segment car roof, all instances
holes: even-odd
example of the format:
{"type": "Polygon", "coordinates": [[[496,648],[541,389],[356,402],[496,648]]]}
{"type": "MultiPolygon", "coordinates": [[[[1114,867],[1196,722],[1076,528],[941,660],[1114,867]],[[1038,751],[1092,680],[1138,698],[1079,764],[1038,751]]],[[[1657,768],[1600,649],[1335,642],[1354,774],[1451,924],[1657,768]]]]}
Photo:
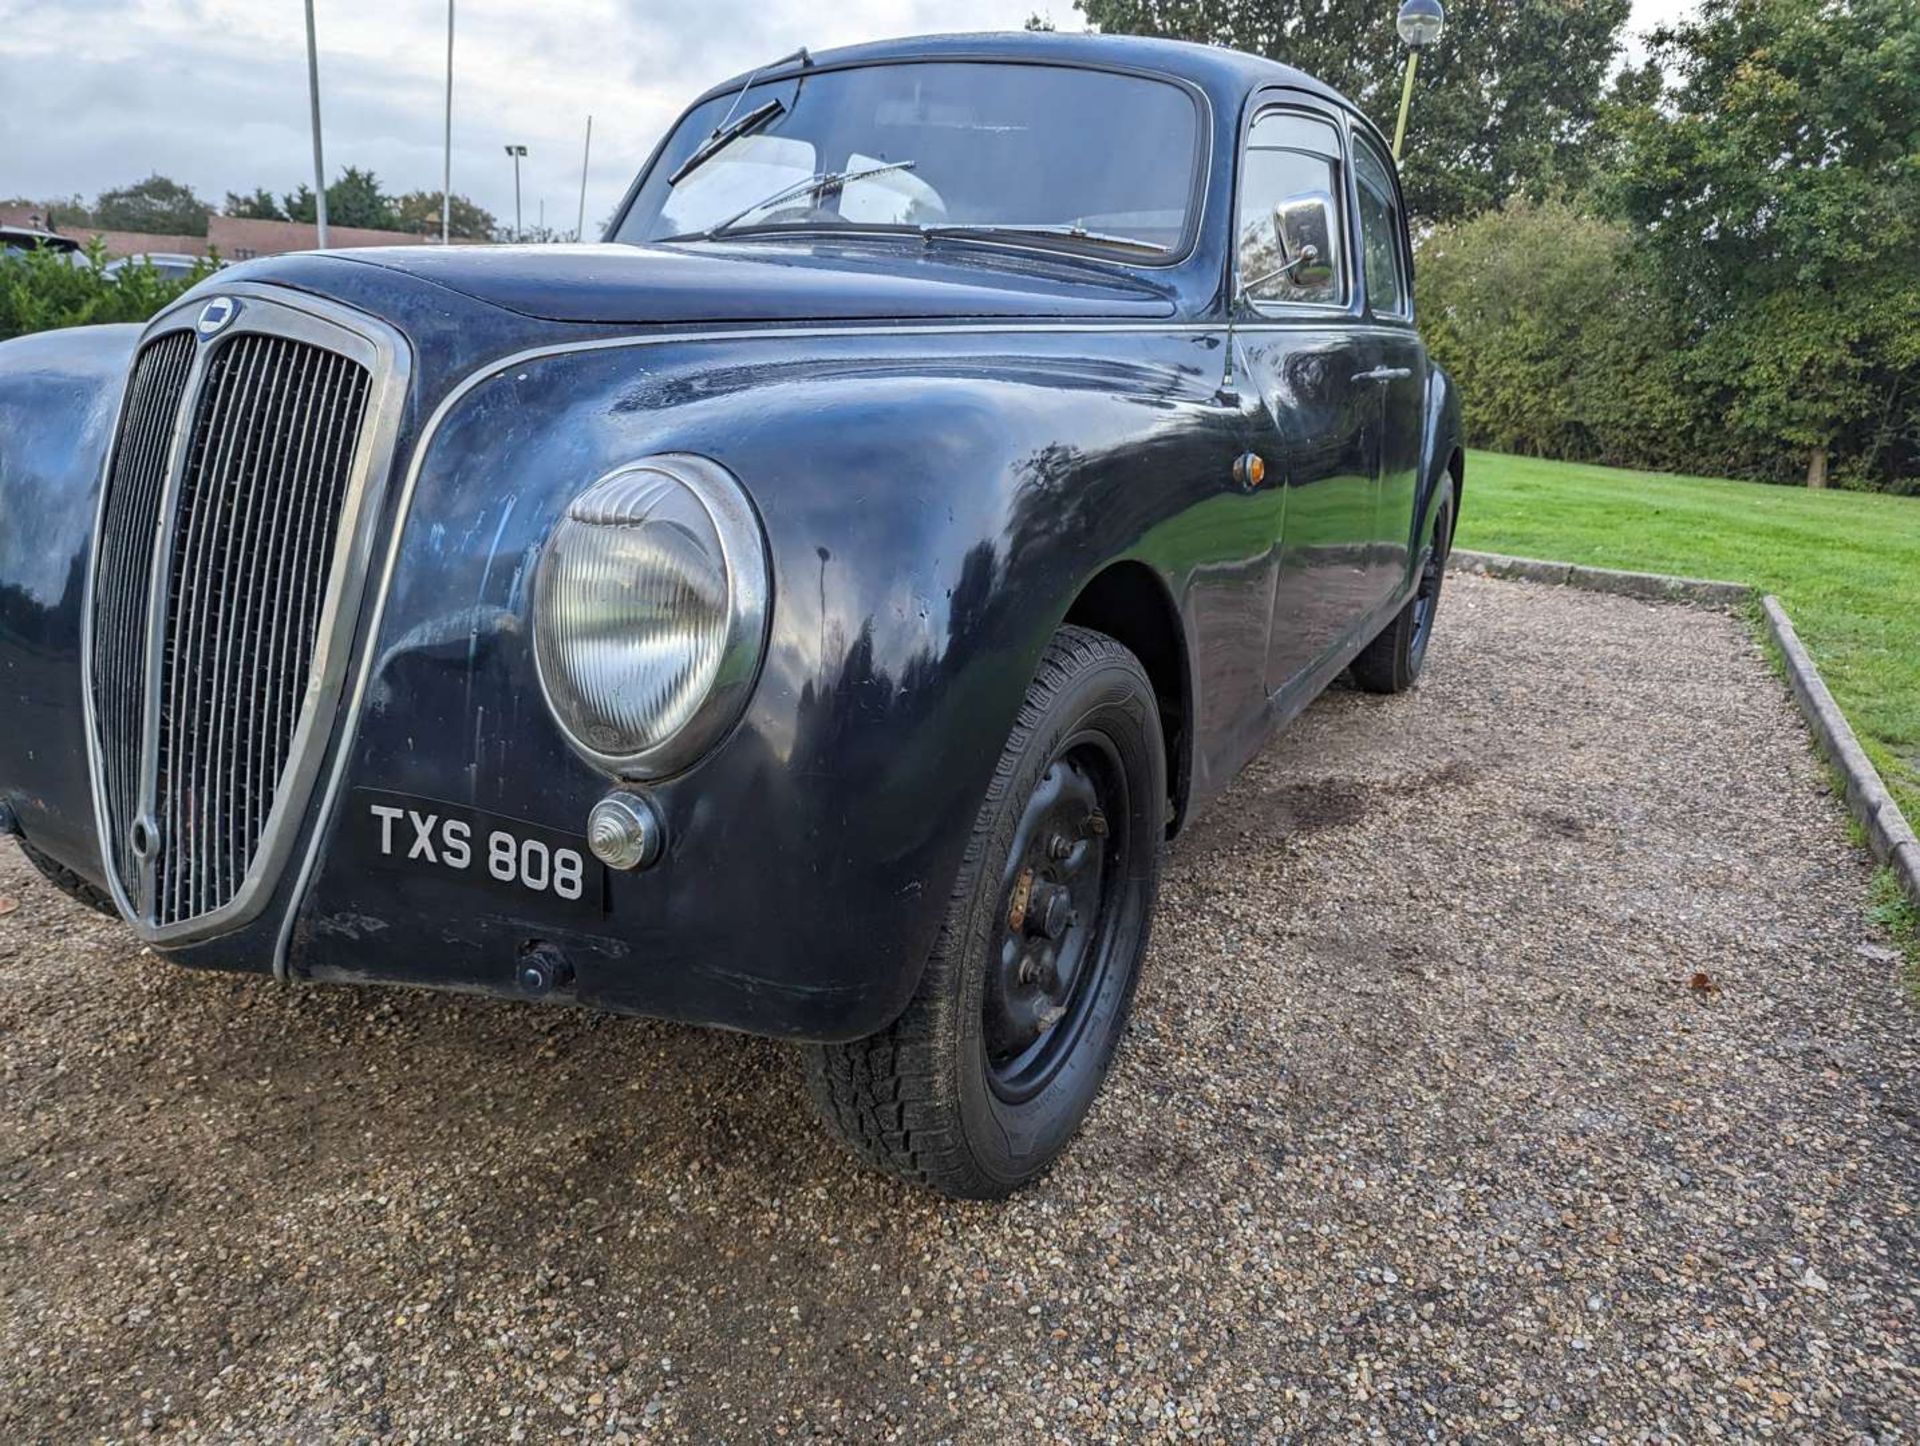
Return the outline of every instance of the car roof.
{"type": "Polygon", "coordinates": [[[15,242],[30,242],[36,246],[58,250],[79,249],[79,243],[73,239],[56,233],[20,226],[0,226],[0,239],[15,242]]]}
{"type": "MultiPolygon", "coordinates": [[[[1357,112],[1352,103],[1330,86],[1291,66],[1251,54],[1198,43],[1152,37],[1024,31],[914,36],[810,52],[814,68],[928,59],[997,59],[1073,65],[1114,66],[1157,73],[1192,83],[1216,98],[1244,95],[1260,85],[1285,85],[1311,92],[1357,112]]],[[[754,71],[745,71],[709,89],[699,100],[739,88],[754,71]]],[[[768,73],[789,73],[797,62],[789,60],[768,73]]]]}

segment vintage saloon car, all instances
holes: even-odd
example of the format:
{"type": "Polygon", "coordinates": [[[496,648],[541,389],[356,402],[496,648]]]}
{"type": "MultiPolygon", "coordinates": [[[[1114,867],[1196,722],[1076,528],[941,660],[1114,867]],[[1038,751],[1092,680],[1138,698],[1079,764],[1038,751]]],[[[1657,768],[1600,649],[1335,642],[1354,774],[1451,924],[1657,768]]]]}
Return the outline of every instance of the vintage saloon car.
{"type": "Polygon", "coordinates": [[[646,163],[602,245],[306,253],[250,262],[205,282],[147,325],[52,332],[0,345],[0,822],[41,869],[179,963],[303,980],[423,985],[572,1001],[803,1041],[824,1118],[867,1159],[954,1195],[1001,1196],[1044,1169],[1080,1123],[1122,1033],[1153,910],[1163,842],[1338,673],[1383,693],[1413,684],[1430,638],[1463,477],[1456,399],[1415,332],[1400,189],[1381,134],[1341,96],[1289,67],[1222,50],[1114,37],[935,37],[789,57],[701,96],[646,163]]]}

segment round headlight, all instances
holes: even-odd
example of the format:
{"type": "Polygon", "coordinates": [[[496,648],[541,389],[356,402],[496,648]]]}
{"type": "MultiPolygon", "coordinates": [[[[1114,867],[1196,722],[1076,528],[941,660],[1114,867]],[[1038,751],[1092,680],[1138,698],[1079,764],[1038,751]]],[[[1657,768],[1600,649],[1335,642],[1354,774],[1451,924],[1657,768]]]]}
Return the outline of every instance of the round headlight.
{"type": "Polygon", "coordinates": [[[656,778],[681,770],[697,759],[735,721],[747,697],[762,654],[770,581],[758,521],[740,485],[724,468],[703,457],[668,453],[629,464],[600,479],[573,501],[546,544],[537,570],[534,626],[536,661],[544,697],[575,748],[596,765],[624,777],[656,778]]]}

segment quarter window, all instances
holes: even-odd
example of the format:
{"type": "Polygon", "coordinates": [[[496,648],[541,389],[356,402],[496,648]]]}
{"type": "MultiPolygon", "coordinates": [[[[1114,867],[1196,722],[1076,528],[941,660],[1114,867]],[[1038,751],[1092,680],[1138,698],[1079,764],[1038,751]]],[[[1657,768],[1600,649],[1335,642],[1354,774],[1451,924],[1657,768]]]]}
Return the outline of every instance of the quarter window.
{"type": "Polygon", "coordinates": [[[1343,305],[1348,297],[1343,240],[1344,188],[1339,134],[1333,125],[1320,117],[1276,110],[1256,118],[1246,143],[1236,231],[1239,284],[1243,295],[1257,304],[1343,305]]]}
{"type": "Polygon", "coordinates": [[[1369,139],[1355,134],[1355,161],[1364,272],[1371,310],[1377,315],[1404,317],[1409,315],[1401,246],[1402,224],[1396,190],[1386,165],[1369,139]]]}

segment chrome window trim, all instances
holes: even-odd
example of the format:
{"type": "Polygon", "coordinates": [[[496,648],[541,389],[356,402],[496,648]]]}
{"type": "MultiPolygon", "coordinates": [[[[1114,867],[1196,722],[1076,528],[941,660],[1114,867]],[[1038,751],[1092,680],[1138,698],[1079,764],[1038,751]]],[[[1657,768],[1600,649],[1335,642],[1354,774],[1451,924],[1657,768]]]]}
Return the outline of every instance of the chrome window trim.
{"type": "MultiPolygon", "coordinates": [[[[1235,161],[1232,209],[1229,216],[1228,261],[1228,311],[1236,312],[1243,300],[1246,310],[1239,314],[1270,322],[1289,317],[1320,320],[1350,319],[1362,315],[1361,279],[1357,272],[1356,223],[1349,213],[1354,209],[1350,192],[1353,166],[1348,131],[1344,118],[1312,97],[1285,87],[1260,91],[1251,98],[1249,114],[1240,133],[1235,161]],[[1309,302],[1270,298],[1240,297],[1239,210],[1250,138],[1261,121],[1274,114],[1296,115],[1319,121],[1330,129],[1340,153],[1334,159],[1341,172],[1341,207],[1340,226],[1347,296],[1342,302],[1309,302]]],[[[1236,323],[1236,332],[1255,328],[1236,323]]]]}
{"type": "Polygon", "coordinates": [[[1412,328],[1415,319],[1410,234],[1404,195],[1400,187],[1397,167],[1388,148],[1348,118],[1348,143],[1355,162],[1351,166],[1354,213],[1353,222],[1360,253],[1361,281],[1365,291],[1365,314],[1380,326],[1395,322],[1402,331],[1412,328]],[[1372,289],[1365,277],[1365,235],[1358,204],[1360,191],[1365,182],[1361,179],[1358,155],[1363,146],[1369,150],[1393,189],[1392,200],[1396,223],[1393,237],[1394,263],[1402,293],[1401,307],[1396,310],[1379,310],[1374,307],[1372,289]]]}
{"type": "Polygon", "coordinates": [[[1097,261],[1131,269],[1172,270],[1188,264],[1200,250],[1215,189],[1212,178],[1217,124],[1211,95],[1207,88],[1189,78],[1151,67],[1080,59],[1001,55],[988,50],[964,50],[949,54],[924,54],[852,59],[818,64],[808,62],[795,71],[781,65],[764,75],[754,71],[715,87],[695,98],[674,119],[628,188],[602,236],[602,244],[625,245],[658,244],[617,240],[618,234],[646,182],[688,114],[714,98],[737,92],[742,99],[756,87],[781,84],[838,71],[911,64],[988,64],[1023,65],[1119,75],[1167,84],[1186,93],[1198,110],[1197,164],[1189,196],[1199,199],[1178,249],[1160,260],[1150,261],[1091,248],[1050,247],[1032,238],[1016,244],[1021,249],[1097,261]]]}
{"type": "MultiPolygon", "coordinates": [[[[240,300],[239,314],[210,336],[200,336],[173,424],[147,596],[145,713],[136,819],[151,812],[157,783],[160,688],[164,659],[165,604],[187,450],[208,363],[215,348],[251,331],[303,342],[346,356],[368,370],[368,400],[345,489],[307,687],[272,807],[243,881],[230,900],[213,910],[161,928],[151,924],[153,859],[141,864],[141,899],[129,899],[111,859],[111,813],[105,790],[102,741],[94,708],[94,596],[99,544],[128,387],[123,387],[101,476],[83,597],[82,624],[83,710],[97,833],[107,885],[123,918],[145,942],[169,947],[191,943],[244,926],[260,915],[283,873],[308,810],[347,674],[411,374],[411,349],[397,330],[360,311],[282,288],[237,281],[212,293],[240,300]]],[[[212,297],[201,291],[163,311],[142,332],[129,362],[128,383],[144,347],[166,331],[195,330],[191,316],[212,297]]]]}

